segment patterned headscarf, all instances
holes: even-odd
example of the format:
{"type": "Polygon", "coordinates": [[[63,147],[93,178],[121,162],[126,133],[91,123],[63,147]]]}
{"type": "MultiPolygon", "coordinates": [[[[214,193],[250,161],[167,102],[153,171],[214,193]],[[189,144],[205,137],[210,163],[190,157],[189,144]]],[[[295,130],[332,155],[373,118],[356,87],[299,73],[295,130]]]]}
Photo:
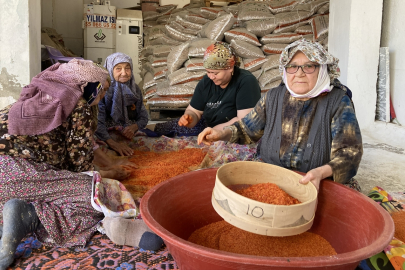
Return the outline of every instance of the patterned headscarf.
{"type": "Polygon", "coordinates": [[[10,108],[8,132],[12,135],[37,135],[47,133],[62,124],[72,112],[78,101],[82,96],[84,87],[90,82],[103,82],[107,80],[109,76],[106,70],[96,65],[90,60],[73,59],[67,63],[57,63],[35,76],[30,83],[22,89],[19,100],[10,108]]]}
{"type": "Polygon", "coordinates": [[[209,46],[206,50],[204,54],[203,63],[204,68],[209,69],[218,70],[223,69],[227,69],[231,68],[235,65],[239,66],[240,60],[238,56],[237,57],[228,43],[218,41],[213,44],[209,46]]]}
{"type": "Polygon", "coordinates": [[[327,65],[327,69],[331,82],[340,76],[340,70],[338,66],[339,60],[328,52],[324,48],[320,43],[308,41],[307,39],[301,39],[292,43],[285,48],[280,57],[280,62],[279,71],[283,77],[283,71],[285,66],[290,62],[293,57],[298,51],[302,51],[310,61],[318,63],[322,65],[325,64],[327,65]]]}
{"type": "Polygon", "coordinates": [[[105,59],[104,67],[108,70],[111,78],[111,83],[110,88],[105,97],[105,105],[109,111],[111,111],[110,115],[115,122],[125,127],[131,124],[128,116],[127,107],[135,103],[140,98],[141,92],[140,88],[136,85],[133,71],[133,65],[131,57],[123,53],[116,52],[110,55],[105,59]],[[129,63],[131,68],[131,76],[130,80],[125,83],[121,83],[116,81],[113,76],[113,70],[116,65],[122,63],[129,63]]]}

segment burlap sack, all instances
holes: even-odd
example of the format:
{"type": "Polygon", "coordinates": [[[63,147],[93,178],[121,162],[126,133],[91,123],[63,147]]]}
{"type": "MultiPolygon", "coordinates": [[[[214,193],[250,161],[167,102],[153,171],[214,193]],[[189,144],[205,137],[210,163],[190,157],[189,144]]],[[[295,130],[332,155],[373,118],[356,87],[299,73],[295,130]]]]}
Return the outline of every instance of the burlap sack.
{"type": "Polygon", "coordinates": [[[222,11],[222,8],[214,8],[208,7],[205,7],[201,8],[201,15],[206,18],[210,20],[213,20],[217,18],[220,11],[222,11]]]}
{"type": "Polygon", "coordinates": [[[215,40],[213,40],[206,38],[198,38],[191,41],[190,40],[190,44],[188,54],[189,57],[203,57],[206,50],[210,45],[215,43],[215,40]]]}
{"type": "Polygon", "coordinates": [[[189,61],[188,59],[184,65],[187,71],[194,71],[201,70],[205,70],[204,66],[203,65],[203,58],[190,58],[189,61]]]}
{"type": "Polygon", "coordinates": [[[299,2],[300,1],[294,0],[280,0],[278,1],[271,1],[267,2],[270,10],[273,14],[277,14],[278,13],[291,11],[299,2]]]}
{"type": "Polygon", "coordinates": [[[276,54],[281,54],[282,52],[288,44],[278,43],[271,43],[263,46],[262,47],[263,52],[267,55],[276,54]]]}
{"type": "Polygon", "coordinates": [[[221,16],[216,19],[208,24],[204,25],[203,29],[200,31],[201,35],[201,37],[205,37],[213,40],[222,41],[224,38],[224,33],[232,28],[233,25],[236,20],[232,14],[226,14],[228,15],[221,16]]]}
{"type": "Polygon", "coordinates": [[[180,16],[176,16],[176,22],[178,22],[180,24],[184,27],[193,29],[197,30],[201,30],[202,29],[202,25],[197,23],[195,23],[188,21],[185,19],[184,19],[180,16]]]}
{"type": "Polygon", "coordinates": [[[230,30],[229,30],[224,33],[225,37],[225,41],[229,43],[234,39],[241,40],[256,46],[260,46],[262,45],[259,41],[255,34],[251,33],[245,28],[235,28],[230,30]]]}
{"type": "Polygon", "coordinates": [[[189,45],[188,41],[184,43],[179,45],[173,48],[172,49],[167,58],[168,75],[174,72],[180,68],[188,58],[189,45]]]}
{"type": "Polygon", "coordinates": [[[266,58],[262,57],[260,58],[255,58],[247,59],[243,59],[244,69],[246,70],[250,70],[248,71],[253,72],[260,69],[267,60],[266,58]]]}
{"type": "Polygon", "coordinates": [[[263,51],[259,48],[244,41],[238,40],[232,40],[230,44],[230,45],[234,50],[237,55],[243,58],[257,58],[264,57],[263,51]]]}
{"type": "Polygon", "coordinates": [[[301,35],[294,33],[283,33],[279,34],[269,34],[262,37],[260,41],[262,44],[277,43],[291,43],[297,40],[302,38],[302,35],[301,35]]]}
{"type": "Polygon", "coordinates": [[[186,34],[179,31],[175,29],[168,25],[165,26],[168,31],[168,35],[172,38],[179,41],[184,42],[197,38],[197,36],[193,35],[186,34]]]}
{"type": "Polygon", "coordinates": [[[160,97],[156,95],[157,96],[155,96],[151,98],[147,101],[147,105],[153,106],[175,108],[183,107],[187,107],[189,104],[191,99],[189,98],[180,98],[164,97],[160,97]]]}
{"type": "Polygon", "coordinates": [[[312,33],[313,29],[312,31],[312,25],[305,25],[298,27],[294,32],[301,35],[312,34],[313,32],[312,33]]]}
{"type": "Polygon", "coordinates": [[[273,19],[261,20],[254,20],[245,22],[244,24],[247,30],[248,31],[256,35],[257,36],[261,37],[271,33],[276,29],[277,25],[274,18],[273,19]]]}
{"type": "Polygon", "coordinates": [[[201,80],[206,73],[206,71],[193,71],[187,72],[186,68],[182,68],[168,75],[169,84],[172,86],[173,85],[190,82],[192,81],[201,80]]]}
{"type": "Polygon", "coordinates": [[[263,87],[270,83],[281,79],[281,77],[280,73],[278,69],[272,69],[265,72],[263,72],[259,79],[259,83],[261,87],[263,87]]]}
{"type": "Polygon", "coordinates": [[[280,54],[274,54],[266,56],[267,61],[263,64],[262,69],[265,72],[271,69],[278,68],[279,66],[279,64],[280,54]]]}
{"type": "Polygon", "coordinates": [[[270,11],[266,3],[265,2],[247,1],[246,1],[239,4],[238,19],[239,20],[243,21],[256,20],[265,19],[269,19],[273,17],[273,15],[270,11]]]}

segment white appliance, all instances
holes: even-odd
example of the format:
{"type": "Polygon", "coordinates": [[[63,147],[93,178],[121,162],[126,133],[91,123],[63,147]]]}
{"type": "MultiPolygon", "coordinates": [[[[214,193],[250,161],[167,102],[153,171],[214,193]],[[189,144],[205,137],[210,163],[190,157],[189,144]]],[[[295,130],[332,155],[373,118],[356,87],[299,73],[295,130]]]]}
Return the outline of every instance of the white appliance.
{"type": "Polygon", "coordinates": [[[133,64],[133,71],[136,83],[139,83],[141,80],[140,74],[141,62],[140,57],[140,53],[143,47],[143,22],[142,11],[138,10],[124,9],[117,9],[116,37],[116,52],[120,52],[128,55],[132,58],[133,64]]]}
{"type": "Polygon", "coordinates": [[[106,57],[116,51],[116,6],[110,6],[110,1],[104,1],[103,5],[84,4],[84,19],[83,23],[84,33],[84,58],[98,63],[103,64],[106,57]]]}

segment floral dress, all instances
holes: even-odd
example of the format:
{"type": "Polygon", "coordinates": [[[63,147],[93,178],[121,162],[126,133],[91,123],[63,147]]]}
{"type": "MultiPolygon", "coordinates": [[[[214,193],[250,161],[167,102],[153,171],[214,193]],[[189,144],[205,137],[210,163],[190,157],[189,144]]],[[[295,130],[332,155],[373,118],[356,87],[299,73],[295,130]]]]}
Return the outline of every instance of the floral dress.
{"type": "Polygon", "coordinates": [[[44,162],[57,168],[77,172],[88,171],[93,169],[93,133],[94,121],[92,115],[93,112],[84,99],[80,99],[78,103],[68,118],[60,126],[45,134],[37,135],[8,135],[8,114],[9,110],[12,105],[0,110],[0,155],[7,155],[31,160],[39,163],[44,162]]]}
{"type": "MultiPolygon", "coordinates": [[[[96,225],[103,216],[91,206],[92,177],[78,172],[93,170],[93,136],[95,120],[93,112],[84,99],[80,99],[71,114],[60,126],[45,134],[37,135],[8,135],[8,112],[12,105],[0,110],[0,209],[2,209],[5,202],[12,198],[17,198],[33,204],[42,225],[36,232],[40,241],[47,244],[67,247],[77,245],[84,245],[96,230],[96,225]]],[[[0,212],[0,223],[4,222],[2,212],[0,212]]]]}

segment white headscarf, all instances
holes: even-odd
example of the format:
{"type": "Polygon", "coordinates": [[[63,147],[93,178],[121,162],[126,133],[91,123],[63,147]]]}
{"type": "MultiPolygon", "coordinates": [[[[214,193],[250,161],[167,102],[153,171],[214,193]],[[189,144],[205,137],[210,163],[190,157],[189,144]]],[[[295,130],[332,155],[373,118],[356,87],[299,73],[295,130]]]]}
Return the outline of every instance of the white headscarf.
{"type": "Polygon", "coordinates": [[[290,88],[287,81],[287,75],[285,69],[284,67],[283,69],[283,80],[288,90],[293,97],[300,98],[313,98],[325,92],[329,92],[333,89],[333,85],[330,84],[330,76],[329,76],[327,64],[321,64],[319,72],[317,82],[313,89],[308,92],[304,94],[297,94],[292,90],[290,88]]]}

